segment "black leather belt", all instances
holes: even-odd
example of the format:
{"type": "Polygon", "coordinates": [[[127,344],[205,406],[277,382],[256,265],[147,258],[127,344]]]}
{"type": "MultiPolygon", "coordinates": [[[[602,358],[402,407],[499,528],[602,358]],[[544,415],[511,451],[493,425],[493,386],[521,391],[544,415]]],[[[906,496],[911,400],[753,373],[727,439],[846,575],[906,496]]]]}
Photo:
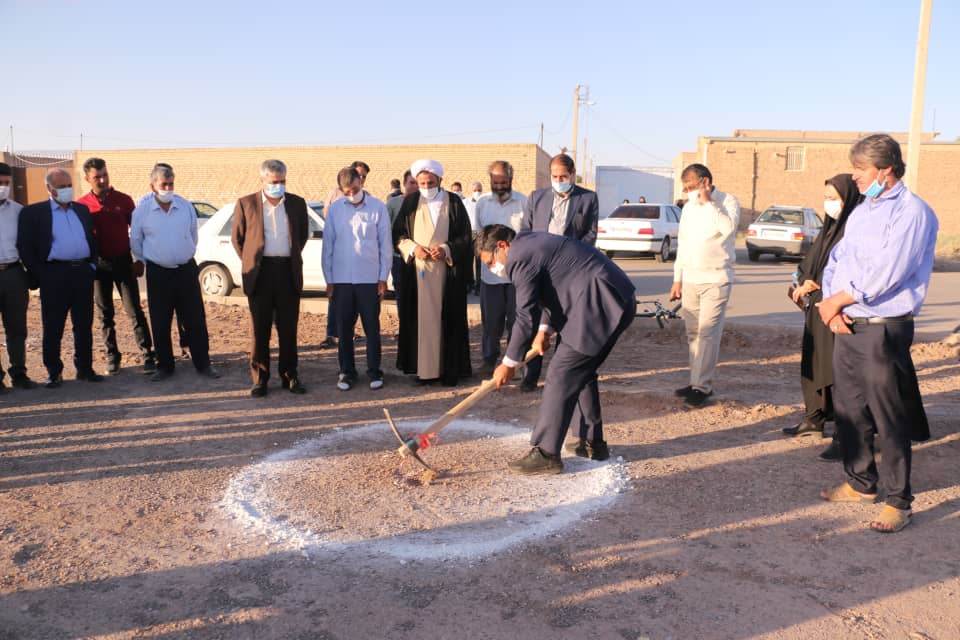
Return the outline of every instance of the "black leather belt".
{"type": "Polygon", "coordinates": [[[10,263],[4,264],[0,264],[0,271],[5,271],[9,269],[19,268],[21,263],[18,261],[10,263]]]}
{"type": "Polygon", "coordinates": [[[89,258],[78,260],[49,260],[48,263],[53,264],[57,264],[64,265],[72,267],[89,266],[90,262],[89,258]]]}
{"type": "Polygon", "coordinates": [[[162,265],[155,263],[151,261],[146,261],[146,265],[164,270],[175,271],[186,267],[194,263],[194,258],[185,263],[181,264],[174,267],[166,267],[162,265]]]}
{"type": "Polygon", "coordinates": [[[269,262],[290,262],[291,258],[288,256],[262,256],[260,261],[269,262]]]}
{"type": "Polygon", "coordinates": [[[913,315],[909,313],[894,317],[854,317],[850,318],[853,325],[880,324],[902,322],[908,321],[913,319],[913,315]]]}

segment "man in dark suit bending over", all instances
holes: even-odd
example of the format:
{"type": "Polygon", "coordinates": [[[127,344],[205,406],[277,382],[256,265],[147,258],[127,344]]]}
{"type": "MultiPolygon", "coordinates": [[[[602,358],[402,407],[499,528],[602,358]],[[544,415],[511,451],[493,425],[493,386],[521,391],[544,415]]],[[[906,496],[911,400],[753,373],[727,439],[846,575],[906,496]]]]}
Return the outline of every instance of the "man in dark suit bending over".
{"type": "Polygon", "coordinates": [[[560,473],[563,468],[560,452],[568,427],[574,424],[579,438],[567,447],[577,455],[603,461],[610,455],[603,437],[597,371],[635,315],[636,305],[634,287],[622,270],[592,247],[563,236],[547,233],[523,232],[518,235],[510,228],[502,225],[489,225],[478,237],[475,248],[482,261],[495,273],[508,275],[516,290],[516,319],[503,363],[494,371],[493,380],[499,388],[511,379],[528,343],[542,354],[549,346],[550,337],[556,332],[558,345],[545,381],[542,403],[531,438],[533,447],[527,455],[508,464],[511,469],[522,474],[560,473]],[[540,318],[535,336],[534,317],[540,318]]]}

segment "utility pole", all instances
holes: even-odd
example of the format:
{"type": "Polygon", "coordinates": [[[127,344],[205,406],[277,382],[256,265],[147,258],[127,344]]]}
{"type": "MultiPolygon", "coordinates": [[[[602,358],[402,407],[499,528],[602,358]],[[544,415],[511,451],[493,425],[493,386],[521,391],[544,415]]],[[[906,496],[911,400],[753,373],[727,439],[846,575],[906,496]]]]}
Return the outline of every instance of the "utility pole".
{"type": "Polygon", "coordinates": [[[921,0],[920,22],[915,64],[911,117],[906,164],[906,185],[916,193],[918,185],[920,151],[922,132],[923,108],[931,16],[933,0],[921,0]]]}
{"type": "Polygon", "coordinates": [[[540,130],[539,145],[542,149],[543,148],[544,140],[543,141],[544,135],[544,125],[541,121],[540,126],[540,130]]]}
{"type": "Polygon", "coordinates": [[[580,92],[581,85],[577,84],[575,87],[574,95],[573,116],[572,141],[571,155],[573,159],[575,166],[577,165],[577,149],[578,127],[579,114],[580,92]]]}
{"type": "Polygon", "coordinates": [[[14,128],[11,124],[9,128],[10,129],[9,142],[9,151],[12,156],[15,152],[14,141],[14,128]]]}
{"type": "Polygon", "coordinates": [[[80,147],[79,149],[82,153],[83,149],[83,133],[81,133],[80,136],[80,147]]]}

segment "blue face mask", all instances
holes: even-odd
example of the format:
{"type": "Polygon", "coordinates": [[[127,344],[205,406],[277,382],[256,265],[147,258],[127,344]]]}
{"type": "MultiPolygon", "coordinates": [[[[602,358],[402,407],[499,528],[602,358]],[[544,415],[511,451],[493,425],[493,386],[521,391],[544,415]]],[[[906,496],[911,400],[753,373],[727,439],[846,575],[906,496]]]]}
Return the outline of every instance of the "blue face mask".
{"type": "Polygon", "coordinates": [[[267,196],[273,198],[282,198],[285,193],[285,184],[267,184],[264,189],[267,196]]]}
{"type": "Polygon", "coordinates": [[[866,191],[862,192],[866,198],[876,198],[883,192],[884,188],[884,184],[879,182],[880,175],[878,174],[874,181],[871,184],[866,191]]]}
{"type": "Polygon", "coordinates": [[[569,191],[572,187],[572,182],[568,181],[551,181],[552,188],[559,193],[565,193],[569,191]]]}

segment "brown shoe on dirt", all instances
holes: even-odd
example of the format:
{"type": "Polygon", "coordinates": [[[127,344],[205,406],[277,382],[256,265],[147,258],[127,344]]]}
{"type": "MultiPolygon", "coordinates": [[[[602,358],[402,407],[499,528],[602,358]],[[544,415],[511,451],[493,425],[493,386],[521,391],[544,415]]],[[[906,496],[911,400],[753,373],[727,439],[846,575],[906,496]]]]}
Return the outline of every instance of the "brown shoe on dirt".
{"type": "Polygon", "coordinates": [[[864,504],[874,504],[877,500],[877,494],[869,494],[857,492],[847,482],[841,485],[827,490],[820,491],[820,497],[825,500],[832,502],[854,502],[864,504]]]}
{"type": "Polygon", "coordinates": [[[882,533],[892,533],[900,531],[910,523],[913,512],[909,509],[899,509],[887,504],[885,504],[876,520],[870,522],[869,529],[882,533]]]}

